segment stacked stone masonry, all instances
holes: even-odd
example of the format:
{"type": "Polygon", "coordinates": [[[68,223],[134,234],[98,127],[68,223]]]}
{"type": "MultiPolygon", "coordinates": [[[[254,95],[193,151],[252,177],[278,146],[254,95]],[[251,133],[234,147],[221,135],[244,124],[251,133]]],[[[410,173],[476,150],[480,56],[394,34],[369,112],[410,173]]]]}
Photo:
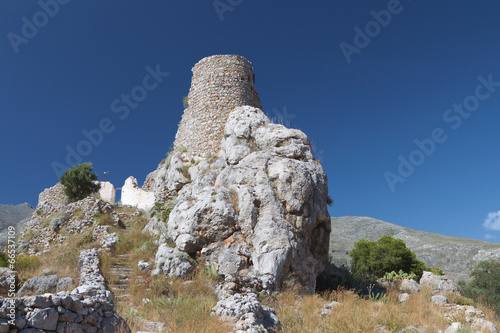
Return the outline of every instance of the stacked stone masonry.
{"type": "MultiPolygon", "coordinates": [[[[47,188],[39,194],[37,208],[43,203],[48,203],[52,205],[66,205],[68,202],[68,197],[64,192],[65,186],[59,182],[57,184],[49,188],[47,188]]],[[[111,204],[115,204],[115,200],[116,190],[111,182],[98,182],[101,186],[100,190],[98,191],[98,195],[105,201],[111,204]]]]}
{"type": "Polygon", "coordinates": [[[42,192],[39,195],[38,204],[39,206],[42,202],[46,202],[51,204],[52,205],[65,205],[67,202],[68,198],[64,192],[64,187],[61,183],[57,183],[57,184],[49,188],[47,188],[42,192]]]}
{"type": "Polygon", "coordinates": [[[48,294],[33,296],[13,298],[6,298],[0,297],[0,332],[60,332],[91,333],[103,332],[107,333],[122,332],[131,332],[124,319],[116,315],[113,302],[114,296],[105,286],[105,281],[99,269],[99,251],[95,249],[82,251],[79,258],[80,270],[80,285],[72,292],[60,292],[56,294],[48,294]]]}
{"type": "Polygon", "coordinates": [[[230,113],[235,107],[247,105],[262,109],[257,91],[254,87],[254,75],[251,63],[243,57],[236,55],[216,55],[200,60],[192,69],[193,74],[191,87],[188,95],[189,107],[184,111],[174,144],[174,150],[187,149],[191,154],[203,157],[215,155],[219,152],[225,125],[230,113]]]}

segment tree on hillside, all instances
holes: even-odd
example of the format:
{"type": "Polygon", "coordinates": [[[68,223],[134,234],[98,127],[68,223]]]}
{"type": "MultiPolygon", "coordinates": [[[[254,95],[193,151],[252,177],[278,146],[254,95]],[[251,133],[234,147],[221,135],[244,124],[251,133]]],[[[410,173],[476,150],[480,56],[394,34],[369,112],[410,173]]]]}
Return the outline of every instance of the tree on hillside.
{"type": "Polygon", "coordinates": [[[370,241],[363,239],[355,243],[353,249],[349,254],[352,259],[352,270],[354,277],[362,279],[367,278],[379,278],[383,277],[385,273],[395,271],[401,270],[406,273],[414,273],[419,279],[426,268],[425,264],[421,261],[417,259],[415,254],[410,250],[402,240],[396,239],[389,235],[385,235],[377,241],[370,241]]]}
{"type": "Polygon", "coordinates": [[[497,258],[479,262],[473,269],[470,275],[473,278],[471,282],[467,283],[460,281],[459,285],[459,289],[462,294],[479,302],[484,302],[495,310],[498,317],[500,317],[500,259],[497,258]]]}
{"type": "Polygon", "coordinates": [[[96,173],[92,173],[93,168],[91,163],[86,162],[79,165],[75,167],[69,169],[60,177],[60,181],[65,187],[64,191],[68,198],[69,202],[74,202],[82,199],[88,196],[93,193],[97,192],[100,188],[100,184],[95,182],[98,177],[96,173]]]}

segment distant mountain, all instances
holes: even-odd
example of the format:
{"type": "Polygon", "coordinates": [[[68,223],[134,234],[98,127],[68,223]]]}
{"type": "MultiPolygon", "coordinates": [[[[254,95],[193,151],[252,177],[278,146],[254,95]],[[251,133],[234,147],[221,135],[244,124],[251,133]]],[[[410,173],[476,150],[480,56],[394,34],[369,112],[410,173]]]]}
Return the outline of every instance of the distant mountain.
{"type": "Polygon", "coordinates": [[[350,258],[348,254],[359,239],[366,239],[374,242],[384,235],[389,235],[403,240],[410,249],[428,266],[438,266],[451,278],[457,282],[461,279],[468,280],[470,269],[476,262],[495,257],[500,259],[500,244],[463,238],[448,236],[415,230],[368,217],[345,216],[332,218],[332,230],[330,238],[330,262],[338,266],[350,266],[350,258]]]}
{"type": "Polygon", "coordinates": [[[20,229],[28,220],[31,216],[35,210],[32,206],[27,203],[16,205],[4,205],[0,204],[0,245],[6,244],[7,239],[7,228],[10,226],[14,226],[16,229],[16,235],[20,230],[20,229]]]}

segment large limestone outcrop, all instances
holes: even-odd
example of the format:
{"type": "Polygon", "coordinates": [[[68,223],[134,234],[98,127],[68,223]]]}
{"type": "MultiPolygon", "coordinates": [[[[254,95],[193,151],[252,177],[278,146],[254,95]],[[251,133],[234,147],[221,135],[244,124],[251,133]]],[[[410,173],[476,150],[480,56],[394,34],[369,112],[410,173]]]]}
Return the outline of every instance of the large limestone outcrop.
{"type": "Polygon", "coordinates": [[[230,113],[225,126],[219,154],[215,156],[202,157],[191,155],[189,151],[174,151],[166,165],[162,165],[147,178],[148,188],[155,190],[158,201],[166,197],[176,197],[175,206],[171,212],[167,223],[168,235],[175,243],[178,249],[192,255],[200,252],[208,265],[214,266],[223,274],[240,274],[257,277],[270,287],[284,279],[292,279],[313,290],[316,276],[322,271],[327,260],[330,229],[330,220],[326,204],[328,192],[326,175],[320,164],[313,159],[309,139],[301,131],[274,124],[268,118],[260,109],[248,106],[237,107],[230,113]]]}

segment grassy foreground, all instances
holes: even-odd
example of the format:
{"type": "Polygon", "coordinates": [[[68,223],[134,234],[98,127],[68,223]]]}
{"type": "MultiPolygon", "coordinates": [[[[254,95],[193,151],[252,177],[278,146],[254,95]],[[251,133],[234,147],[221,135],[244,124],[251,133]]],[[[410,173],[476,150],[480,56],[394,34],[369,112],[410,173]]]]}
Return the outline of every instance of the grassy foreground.
{"type": "MultiPolygon", "coordinates": [[[[141,271],[136,267],[139,259],[153,264],[157,246],[156,238],[145,234],[141,231],[148,220],[143,215],[133,216],[130,210],[130,218],[125,220],[123,226],[116,226],[110,231],[120,233],[120,240],[115,249],[111,251],[104,251],[101,257],[101,268],[108,284],[112,283],[111,270],[118,263],[130,267],[129,286],[124,297],[119,297],[116,303],[116,309],[119,315],[125,318],[133,332],[151,330],[151,322],[163,323],[164,332],[232,332],[231,325],[210,314],[217,301],[214,285],[221,279],[212,270],[204,268],[202,264],[196,264],[196,270],[185,280],[150,275],[150,271],[141,271]]],[[[397,300],[398,291],[389,291],[385,297],[371,298],[358,296],[354,291],[340,289],[336,291],[317,294],[304,294],[295,288],[291,287],[271,296],[261,296],[261,303],[274,308],[282,324],[276,332],[375,332],[383,325],[388,332],[397,332],[409,326],[425,329],[429,332],[444,330],[451,322],[444,317],[444,309],[432,303],[430,291],[424,290],[411,296],[407,302],[401,303],[397,300]],[[333,301],[340,302],[328,315],[321,315],[323,305],[333,301]]],[[[92,241],[91,228],[81,234],[68,236],[67,241],[52,251],[37,257],[20,257],[19,275],[22,282],[33,276],[42,275],[43,269],[47,267],[61,276],[70,276],[78,281],[78,255],[80,250],[99,246],[92,241]]],[[[500,328],[500,321],[495,319],[494,311],[480,304],[476,304],[485,314],[487,319],[500,328]]],[[[452,320],[466,324],[465,316],[458,316],[452,320]]],[[[463,329],[462,333],[471,332],[463,329]]],[[[197,258],[198,263],[202,260],[197,258]]]]}

